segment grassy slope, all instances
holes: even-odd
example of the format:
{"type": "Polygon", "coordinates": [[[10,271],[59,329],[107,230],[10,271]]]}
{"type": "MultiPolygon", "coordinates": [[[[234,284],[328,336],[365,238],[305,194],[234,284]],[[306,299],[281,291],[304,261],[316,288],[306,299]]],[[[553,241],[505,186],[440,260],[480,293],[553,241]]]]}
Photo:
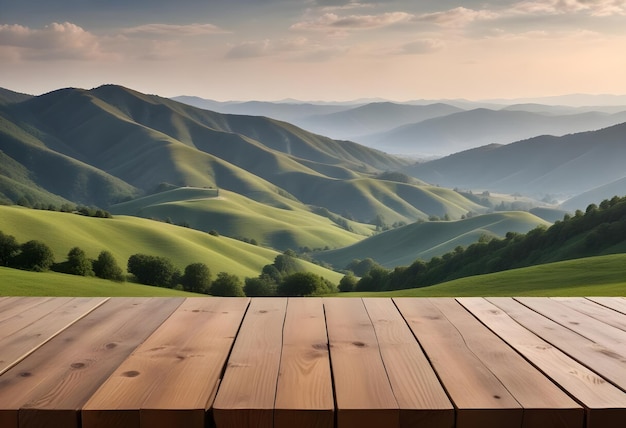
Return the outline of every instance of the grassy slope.
{"type": "Polygon", "coordinates": [[[370,257],[386,267],[405,266],[409,265],[418,258],[426,260],[453,250],[457,246],[466,246],[478,241],[481,235],[504,237],[506,233],[511,231],[524,233],[540,225],[549,225],[549,223],[527,212],[504,212],[473,217],[469,219],[450,222],[437,222],[415,223],[368,238],[349,247],[317,254],[317,258],[332,264],[337,268],[343,268],[354,259],[363,259],[370,257]]]}
{"type": "MultiPolygon", "coordinates": [[[[194,188],[180,188],[152,195],[112,207],[111,212],[116,213],[161,219],[171,218],[174,223],[188,222],[193,228],[206,231],[215,230],[221,234],[257,240],[260,244],[283,250],[289,248],[296,249],[306,246],[313,248],[323,248],[327,246],[334,248],[346,246],[361,240],[364,236],[349,232],[339,227],[327,218],[313,214],[302,204],[287,198],[276,199],[274,205],[280,204],[280,208],[262,204],[232,192],[220,190],[218,198],[214,189],[194,188]]],[[[371,230],[365,226],[354,223],[354,228],[362,234],[370,234],[371,230]]]]}
{"type": "MultiPolygon", "coordinates": [[[[206,263],[214,274],[221,271],[232,273],[242,277],[258,275],[265,264],[272,263],[278,252],[224,237],[216,237],[195,230],[144,219],[122,216],[111,219],[89,218],[73,214],[31,210],[18,207],[0,207],[0,230],[15,237],[21,243],[34,239],[41,240],[52,248],[58,262],[65,260],[67,254],[72,247],[78,246],[86,252],[88,257],[96,258],[100,251],[107,250],[113,254],[120,266],[125,267],[130,254],[141,253],[164,256],[170,258],[175,265],[182,269],[190,263],[199,262],[206,263]]],[[[325,277],[334,282],[338,282],[341,275],[306,262],[307,269],[325,277]]]]}
{"type": "Polygon", "coordinates": [[[157,287],[146,286],[128,282],[120,283],[94,278],[88,278],[51,272],[30,272],[0,267],[0,296],[100,296],[123,297],[146,296],[163,297],[186,296],[199,296],[197,294],[157,287]]]}
{"type": "Polygon", "coordinates": [[[474,276],[427,287],[388,292],[370,293],[342,293],[341,296],[384,297],[424,297],[479,296],[626,296],[626,276],[624,276],[624,267],[626,263],[626,254],[615,254],[617,255],[600,256],[541,265],[491,274],[474,276]]]}

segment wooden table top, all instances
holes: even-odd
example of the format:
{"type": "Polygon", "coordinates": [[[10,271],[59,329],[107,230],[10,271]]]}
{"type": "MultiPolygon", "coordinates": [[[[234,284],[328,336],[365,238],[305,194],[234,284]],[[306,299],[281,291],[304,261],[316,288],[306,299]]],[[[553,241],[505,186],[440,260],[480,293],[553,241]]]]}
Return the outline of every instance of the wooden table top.
{"type": "Polygon", "coordinates": [[[584,428],[626,427],[626,298],[619,298],[260,298],[88,298],[0,297],[0,428],[165,428],[178,427],[257,428],[272,427],[351,428],[410,427],[439,428],[540,427],[584,428]]]}

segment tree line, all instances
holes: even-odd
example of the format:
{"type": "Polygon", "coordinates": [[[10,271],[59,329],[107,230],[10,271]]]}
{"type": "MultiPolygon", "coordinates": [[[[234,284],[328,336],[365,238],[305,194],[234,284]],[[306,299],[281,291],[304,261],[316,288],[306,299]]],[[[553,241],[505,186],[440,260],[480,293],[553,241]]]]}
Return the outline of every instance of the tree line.
{"type": "Polygon", "coordinates": [[[121,282],[125,280],[122,270],[111,253],[105,250],[101,251],[96,259],[89,259],[84,251],[78,247],[73,247],[68,253],[66,262],[55,263],[55,256],[53,250],[46,244],[38,240],[31,240],[20,245],[14,236],[5,234],[0,230],[0,266],[39,272],[51,270],[62,273],[84,276],[94,276],[105,279],[121,282]]]}
{"type": "Polygon", "coordinates": [[[623,252],[626,248],[626,197],[615,197],[601,201],[600,206],[590,203],[585,212],[578,210],[572,215],[566,214],[562,221],[557,221],[548,228],[540,226],[525,234],[510,232],[502,239],[482,237],[479,241],[467,247],[458,246],[454,250],[439,257],[434,257],[429,261],[417,260],[409,266],[396,267],[390,271],[371,259],[355,260],[345,267],[349,273],[340,281],[339,291],[371,291],[394,290],[428,286],[468,276],[491,273],[534,265],[616,252],[623,252]]]}
{"type": "MultiPolygon", "coordinates": [[[[335,285],[314,273],[300,271],[296,261],[297,255],[291,249],[282,254],[277,255],[273,263],[265,266],[259,276],[254,278],[246,278],[244,282],[237,276],[226,272],[219,272],[214,280],[211,271],[206,264],[197,262],[187,265],[182,272],[166,257],[138,253],[130,256],[127,263],[127,271],[132,275],[131,279],[141,284],[174,289],[217,296],[305,296],[326,294],[337,291],[335,285]]],[[[111,253],[105,250],[100,253],[96,259],[89,259],[83,249],[74,246],[68,253],[65,261],[56,264],[53,250],[43,242],[34,239],[20,245],[13,235],[7,235],[0,231],[0,266],[40,272],[51,270],[56,272],[89,277],[96,277],[121,282],[126,280],[125,274],[111,253]]]]}

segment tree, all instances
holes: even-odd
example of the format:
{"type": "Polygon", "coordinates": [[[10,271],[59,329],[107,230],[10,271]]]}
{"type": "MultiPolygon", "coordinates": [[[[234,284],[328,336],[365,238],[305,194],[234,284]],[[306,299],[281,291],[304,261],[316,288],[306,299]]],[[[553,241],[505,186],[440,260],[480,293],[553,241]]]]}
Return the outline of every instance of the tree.
{"type": "Polygon", "coordinates": [[[297,268],[296,257],[292,254],[296,254],[291,250],[287,250],[284,254],[280,254],[276,256],[274,261],[274,265],[279,272],[284,275],[288,275],[297,271],[298,267],[297,268]]]}
{"type": "Polygon", "coordinates": [[[349,275],[346,275],[340,280],[339,285],[339,291],[344,292],[349,292],[354,291],[356,285],[358,281],[356,277],[352,274],[347,274],[349,275]]]}
{"type": "Polygon", "coordinates": [[[124,281],[124,277],[122,269],[118,266],[117,262],[113,256],[109,251],[103,250],[95,261],[93,261],[92,267],[94,272],[97,277],[101,278],[120,282],[124,281]]]}
{"type": "Polygon", "coordinates": [[[270,278],[266,276],[262,275],[260,277],[250,278],[245,278],[245,284],[243,290],[246,296],[251,297],[266,297],[275,296],[277,293],[277,287],[276,283],[270,278]]]}
{"type": "Polygon", "coordinates": [[[17,257],[17,266],[23,269],[37,271],[47,271],[54,263],[54,254],[51,248],[41,241],[31,240],[21,245],[20,249],[20,253],[17,257]]]}
{"type": "Polygon", "coordinates": [[[246,297],[242,287],[241,280],[235,275],[224,272],[219,272],[216,279],[212,284],[210,288],[210,294],[215,296],[234,297],[246,297]]]}
{"type": "Polygon", "coordinates": [[[10,235],[7,235],[0,231],[0,266],[7,266],[11,263],[13,259],[19,252],[20,246],[14,236],[10,235]]]}
{"type": "Polygon", "coordinates": [[[67,269],[67,273],[74,275],[85,276],[94,276],[94,272],[93,270],[91,261],[87,258],[86,254],[83,250],[78,247],[74,247],[69,251],[68,256],[68,260],[66,265],[67,269]]]}
{"type": "Polygon", "coordinates": [[[278,294],[282,296],[308,296],[326,294],[334,291],[333,289],[333,285],[324,280],[322,277],[310,272],[296,272],[284,278],[278,287],[278,294]]]}
{"type": "Polygon", "coordinates": [[[185,291],[201,293],[208,293],[211,283],[211,273],[209,267],[203,263],[194,263],[187,266],[181,279],[181,283],[185,291]]]}
{"type": "Polygon", "coordinates": [[[164,287],[173,287],[176,279],[180,277],[180,273],[174,266],[170,260],[164,257],[139,254],[135,254],[130,257],[128,261],[128,271],[136,277],[137,281],[143,284],[164,287]]]}
{"type": "Polygon", "coordinates": [[[389,271],[381,266],[376,266],[371,269],[368,273],[359,280],[356,286],[356,291],[379,291],[385,289],[390,273],[389,271]]]}

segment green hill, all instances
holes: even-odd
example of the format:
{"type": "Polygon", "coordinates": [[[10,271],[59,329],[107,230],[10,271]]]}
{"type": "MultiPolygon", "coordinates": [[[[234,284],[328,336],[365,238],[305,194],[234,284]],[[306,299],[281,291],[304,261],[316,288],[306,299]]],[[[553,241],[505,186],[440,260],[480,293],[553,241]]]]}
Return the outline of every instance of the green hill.
{"type": "Polygon", "coordinates": [[[170,219],[175,223],[185,223],[196,229],[208,232],[214,230],[223,235],[256,240],[261,245],[283,250],[290,248],[296,250],[303,247],[316,248],[337,248],[352,244],[364,238],[363,234],[371,235],[372,229],[354,222],[349,222],[361,235],[343,229],[328,218],[313,214],[304,204],[283,197],[281,207],[266,205],[232,192],[221,190],[212,189],[194,188],[178,188],[110,207],[112,213],[159,219],[170,219]]]}
{"type": "Polygon", "coordinates": [[[626,278],[623,273],[626,262],[626,254],[615,255],[601,256],[552,263],[489,274],[473,276],[426,287],[384,292],[342,293],[338,295],[348,297],[441,297],[484,296],[624,296],[626,292],[626,278]]]}
{"type": "MultiPolygon", "coordinates": [[[[392,181],[393,173],[407,166],[407,161],[346,141],[337,141],[305,131],[293,125],[264,117],[220,114],[117,86],[107,85],[92,90],[64,89],[0,106],[0,149],[16,166],[28,170],[30,182],[21,184],[49,192],[76,203],[97,205],[102,208],[152,192],[164,182],[179,187],[219,187],[271,206],[282,206],[281,197],[288,194],[302,203],[322,207],[339,214],[348,213],[361,222],[381,216],[388,222],[412,221],[434,215],[458,218],[470,211],[481,212],[484,208],[455,193],[423,186],[419,181],[407,182],[392,181]]],[[[5,199],[16,201],[12,194],[5,193],[5,199]]]]}
{"type": "MultiPolygon", "coordinates": [[[[128,259],[132,254],[140,253],[167,257],[181,270],[190,263],[201,262],[206,264],[214,274],[223,271],[242,277],[258,275],[264,265],[271,264],[278,253],[272,250],[249,244],[222,236],[217,237],[195,230],[155,221],[127,216],[117,216],[112,219],[93,218],[67,213],[32,210],[18,207],[0,206],[0,228],[5,234],[12,235],[21,243],[34,239],[42,241],[53,249],[57,262],[64,261],[71,247],[78,246],[85,251],[88,257],[95,259],[102,250],[108,250],[113,254],[120,266],[125,267],[128,259]]],[[[316,265],[298,260],[301,267],[324,277],[334,282],[338,282],[342,275],[316,265]]]]}
{"type": "Polygon", "coordinates": [[[338,269],[342,269],[355,259],[371,258],[383,266],[390,268],[397,266],[407,266],[417,259],[427,260],[454,250],[458,246],[467,246],[476,242],[483,236],[503,238],[507,232],[525,233],[538,226],[549,226],[549,223],[527,212],[507,212],[482,215],[463,220],[415,223],[373,236],[348,247],[316,254],[316,258],[329,263],[338,269]]]}

